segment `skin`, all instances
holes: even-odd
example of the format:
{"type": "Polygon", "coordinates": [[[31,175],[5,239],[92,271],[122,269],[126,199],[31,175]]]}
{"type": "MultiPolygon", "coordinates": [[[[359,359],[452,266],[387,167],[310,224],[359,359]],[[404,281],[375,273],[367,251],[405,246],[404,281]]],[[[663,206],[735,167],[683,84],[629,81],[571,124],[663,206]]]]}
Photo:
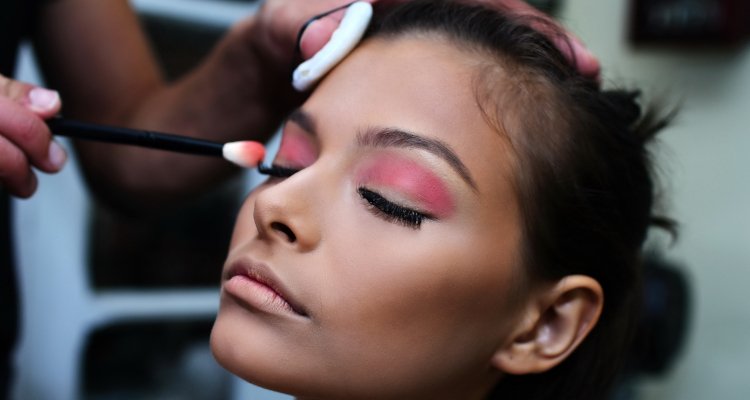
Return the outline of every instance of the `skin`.
{"type": "MultiPolygon", "coordinates": [[[[348,3],[342,0],[267,0],[257,15],[249,17],[232,28],[202,64],[175,83],[166,84],[136,17],[126,0],[58,0],[43,6],[37,18],[33,41],[47,84],[59,92],[58,100],[40,107],[31,105],[29,93],[36,87],[0,76],[0,173],[0,185],[14,196],[29,197],[34,193],[37,181],[31,166],[46,172],[57,172],[66,160],[65,151],[54,143],[43,120],[59,113],[63,98],[65,116],[94,122],[176,133],[218,141],[263,140],[273,133],[284,116],[305,97],[292,91],[287,73],[295,63],[293,51],[299,29],[310,17],[348,3]],[[118,43],[114,52],[112,43],[118,43]]],[[[132,211],[158,210],[188,196],[203,192],[237,171],[225,162],[145,149],[85,142],[76,145],[81,165],[92,190],[109,204],[132,211]]],[[[324,45],[340,21],[341,12],[312,23],[301,40],[302,58],[309,58],[324,45]]],[[[561,46],[584,74],[596,76],[599,66],[597,60],[570,34],[576,52],[561,46]]],[[[487,4],[549,19],[521,0],[490,0],[487,4]]],[[[400,3],[405,0],[369,0],[381,9],[400,3]]]]}
{"type": "MultiPolygon", "coordinates": [[[[304,107],[319,123],[313,164],[298,176],[264,186],[250,198],[239,221],[228,268],[249,254],[265,263],[304,309],[306,316],[290,314],[285,304],[263,285],[254,285],[262,298],[287,314],[260,312],[226,295],[213,340],[216,355],[229,369],[252,381],[306,395],[350,398],[355,396],[477,398],[505,371],[524,373],[535,369],[506,363],[496,350],[509,342],[516,320],[535,322],[518,311],[514,279],[518,234],[517,209],[508,187],[512,165],[501,137],[480,122],[474,98],[465,93],[468,84],[445,85],[440,78],[420,70],[403,75],[403,66],[418,69],[423,59],[403,65],[394,75],[392,63],[382,62],[378,80],[392,82],[392,76],[416,76],[410,85],[339,87],[344,80],[366,85],[360,78],[326,81],[304,107]],[[363,124],[395,126],[442,140],[455,150],[471,172],[478,189],[469,187],[440,157],[402,149],[352,150],[352,133],[363,124]],[[418,231],[377,216],[359,195],[354,184],[366,184],[389,200],[433,214],[418,231]],[[415,174],[376,169],[374,182],[369,181],[367,168],[356,163],[359,158],[380,164],[399,161],[415,174]],[[482,139],[475,142],[455,139],[468,132],[482,139]],[[441,86],[441,96],[418,96],[441,86]],[[380,346],[371,344],[372,337],[381,338],[380,346]],[[355,94],[367,89],[369,97],[355,94]]],[[[48,3],[38,16],[33,40],[47,83],[61,95],[41,106],[31,101],[34,86],[0,76],[0,185],[18,197],[29,197],[37,187],[31,165],[49,173],[61,169],[66,154],[54,145],[43,120],[57,114],[64,98],[66,116],[96,122],[171,132],[215,140],[264,139],[303,97],[291,91],[286,72],[294,61],[292,51],[300,25],[311,16],[345,3],[338,0],[268,0],[259,13],[233,27],[201,65],[177,82],[166,84],[127,0],[60,0],[48,3]]],[[[127,147],[84,143],[78,145],[79,159],[93,190],[110,203],[139,210],[170,206],[186,195],[199,193],[235,171],[227,163],[127,147]]],[[[302,41],[303,58],[313,55],[336,27],[336,14],[310,26],[302,41]]],[[[519,0],[497,0],[490,3],[525,13],[534,11],[519,0]]],[[[580,67],[598,65],[588,52],[574,53],[580,67]]],[[[443,68],[468,75],[465,66],[437,61],[431,68],[443,68]]],[[[224,286],[236,291],[248,286],[241,282],[224,286]]],[[[524,359],[522,348],[510,359],[524,359]]],[[[561,314],[573,308],[561,302],[561,314]]],[[[557,353],[565,355],[572,347],[564,346],[557,353]]],[[[400,1],[380,0],[383,7],[400,1]]],[[[455,50],[441,49],[456,59],[455,50]]],[[[575,280],[566,287],[581,287],[575,280]]]]}
{"type": "MultiPolygon", "coordinates": [[[[499,349],[507,347],[523,317],[522,299],[515,290],[521,282],[518,263],[520,216],[511,183],[514,164],[504,137],[484,120],[473,90],[476,56],[434,39],[401,38],[386,42],[376,38],[363,44],[325,79],[302,108],[307,122],[289,121],[284,134],[309,143],[314,161],[289,178],[272,178],[249,196],[239,214],[225,267],[220,309],[210,340],[216,359],[228,370],[253,383],[306,398],[396,398],[463,399],[482,398],[503,374],[492,362],[499,349]],[[362,146],[357,135],[380,128],[396,128],[439,141],[456,153],[476,186],[472,187],[447,160],[427,150],[389,146],[362,146]],[[415,229],[381,216],[356,192],[362,185],[395,203],[438,216],[415,229]],[[230,278],[239,266],[249,269],[262,265],[261,277],[230,278]],[[290,304],[286,305],[268,286],[274,286],[290,304]],[[389,168],[390,162],[403,166],[398,172],[389,168]]],[[[276,163],[289,166],[283,143],[276,163]]]]}

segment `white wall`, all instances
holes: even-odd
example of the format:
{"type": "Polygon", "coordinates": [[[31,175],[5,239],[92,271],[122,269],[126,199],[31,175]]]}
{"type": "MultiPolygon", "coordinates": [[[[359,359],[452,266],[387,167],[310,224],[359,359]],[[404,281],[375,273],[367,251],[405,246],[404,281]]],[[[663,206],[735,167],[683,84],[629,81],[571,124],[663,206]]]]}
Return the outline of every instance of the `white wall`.
{"type": "Polygon", "coordinates": [[[683,104],[681,113],[673,127],[664,132],[661,155],[671,202],[671,212],[681,223],[679,242],[666,252],[669,258],[683,264],[692,280],[694,303],[690,336],[677,366],[666,378],[644,383],[642,390],[644,400],[750,399],[750,312],[746,300],[750,283],[750,44],[730,51],[642,48],[635,48],[626,42],[627,1],[599,0],[566,0],[560,18],[601,58],[606,85],[615,83],[641,87],[650,95],[668,95],[666,99],[683,104]]]}

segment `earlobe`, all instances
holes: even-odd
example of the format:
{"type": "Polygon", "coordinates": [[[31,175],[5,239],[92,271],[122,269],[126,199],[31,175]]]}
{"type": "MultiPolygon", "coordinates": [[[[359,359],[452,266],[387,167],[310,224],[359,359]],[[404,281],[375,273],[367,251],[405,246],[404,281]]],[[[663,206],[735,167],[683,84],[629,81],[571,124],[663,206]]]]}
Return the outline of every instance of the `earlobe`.
{"type": "Polygon", "coordinates": [[[492,362],[497,369],[510,374],[524,374],[544,372],[564,361],[578,346],[588,334],[597,322],[603,306],[603,291],[598,282],[590,277],[581,275],[573,275],[565,277],[530,300],[525,316],[510,340],[494,354],[492,362]]]}

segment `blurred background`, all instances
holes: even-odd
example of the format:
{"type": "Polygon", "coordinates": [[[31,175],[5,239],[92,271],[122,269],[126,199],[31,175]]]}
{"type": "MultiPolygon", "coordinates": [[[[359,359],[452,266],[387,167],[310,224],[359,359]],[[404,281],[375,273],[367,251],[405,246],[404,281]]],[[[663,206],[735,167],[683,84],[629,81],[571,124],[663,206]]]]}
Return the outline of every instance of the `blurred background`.
{"type": "MultiPolygon", "coordinates": [[[[750,399],[750,314],[744,300],[750,286],[750,47],[748,43],[750,4],[747,0],[536,0],[530,2],[552,14],[579,37],[602,62],[604,86],[642,88],[646,98],[681,110],[655,150],[664,191],[664,210],[680,222],[678,240],[657,232],[649,239],[643,325],[638,334],[628,374],[623,377],[616,399],[663,400],[750,399]]],[[[102,209],[89,197],[73,162],[61,174],[41,177],[40,192],[30,200],[16,201],[15,227],[23,321],[15,395],[16,399],[288,399],[234,379],[214,363],[206,341],[218,302],[218,275],[235,211],[242,197],[259,179],[250,173],[187,206],[158,217],[125,220],[102,209]]],[[[168,76],[174,79],[196,63],[230,25],[258,9],[257,0],[133,0],[168,76]]],[[[31,48],[25,47],[20,64],[20,79],[40,83],[31,48]]]]}

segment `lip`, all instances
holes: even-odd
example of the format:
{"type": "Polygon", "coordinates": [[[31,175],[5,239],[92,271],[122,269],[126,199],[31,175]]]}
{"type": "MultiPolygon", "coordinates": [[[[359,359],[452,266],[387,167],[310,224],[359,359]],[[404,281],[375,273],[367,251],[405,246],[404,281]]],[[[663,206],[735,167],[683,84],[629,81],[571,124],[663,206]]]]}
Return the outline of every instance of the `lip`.
{"type": "Polygon", "coordinates": [[[240,260],[231,265],[224,277],[223,287],[224,291],[245,305],[256,310],[271,314],[283,314],[309,318],[308,312],[293,298],[289,292],[274,275],[272,271],[267,265],[249,260],[240,260]]]}

